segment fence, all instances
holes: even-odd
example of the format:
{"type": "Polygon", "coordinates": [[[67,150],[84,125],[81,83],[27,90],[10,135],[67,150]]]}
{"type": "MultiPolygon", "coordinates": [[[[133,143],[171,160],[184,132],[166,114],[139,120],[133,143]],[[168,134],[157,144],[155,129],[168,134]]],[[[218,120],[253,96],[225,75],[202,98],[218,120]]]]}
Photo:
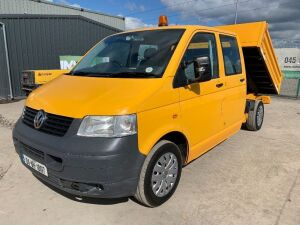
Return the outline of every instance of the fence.
{"type": "Polygon", "coordinates": [[[284,80],[283,78],[280,94],[281,96],[294,97],[297,99],[300,99],[300,71],[283,71],[284,75],[284,80]]]}

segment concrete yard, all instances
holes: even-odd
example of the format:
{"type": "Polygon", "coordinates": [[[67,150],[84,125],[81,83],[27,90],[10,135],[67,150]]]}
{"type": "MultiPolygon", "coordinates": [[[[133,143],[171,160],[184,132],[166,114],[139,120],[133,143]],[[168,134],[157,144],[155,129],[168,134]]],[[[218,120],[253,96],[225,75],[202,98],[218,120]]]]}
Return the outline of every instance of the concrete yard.
{"type": "Polygon", "coordinates": [[[102,200],[84,199],[80,201],[71,196],[63,195],[43,184],[36,178],[23,166],[14,150],[11,134],[13,124],[21,113],[24,102],[20,101],[8,104],[0,104],[0,225],[47,224],[101,224],[106,225],[113,224],[142,225],[140,224],[173,225],[181,224],[186,225],[198,224],[209,225],[213,224],[254,225],[300,225],[300,101],[296,100],[274,97],[272,104],[265,107],[266,114],[262,130],[257,132],[241,131],[184,168],[181,181],[175,194],[167,203],[157,208],[147,208],[138,204],[131,199],[102,200]]]}

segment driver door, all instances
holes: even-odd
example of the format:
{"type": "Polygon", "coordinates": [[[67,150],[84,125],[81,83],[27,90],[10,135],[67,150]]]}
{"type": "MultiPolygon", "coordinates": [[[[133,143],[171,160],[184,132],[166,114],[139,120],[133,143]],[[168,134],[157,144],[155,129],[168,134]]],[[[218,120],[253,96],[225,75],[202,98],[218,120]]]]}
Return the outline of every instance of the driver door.
{"type": "MultiPolygon", "coordinates": [[[[222,94],[225,85],[224,78],[219,78],[219,55],[218,55],[216,38],[214,33],[204,33],[200,32],[195,34],[191,40],[182,60],[186,62],[193,60],[198,57],[208,56],[210,61],[212,79],[208,81],[194,83],[180,87],[179,89],[180,97],[181,119],[182,127],[185,132],[189,137],[191,149],[190,150],[190,157],[193,159],[200,155],[209,148],[213,146],[214,139],[223,128],[221,108],[222,100],[222,94]]],[[[177,74],[177,78],[184,79],[188,78],[191,79],[195,78],[194,64],[192,63],[185,68],[181,66],[178,70],[177,74]]]]}

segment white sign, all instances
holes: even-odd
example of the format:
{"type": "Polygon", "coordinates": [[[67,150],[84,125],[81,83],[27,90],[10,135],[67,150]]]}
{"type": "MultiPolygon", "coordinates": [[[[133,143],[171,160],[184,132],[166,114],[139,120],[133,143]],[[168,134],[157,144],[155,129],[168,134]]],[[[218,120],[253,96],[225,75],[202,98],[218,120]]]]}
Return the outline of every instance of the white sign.
{"type": "Polygon", "coordinates": [[[80,60],[81,56],[60,56],[60,68],[64,70],[70,70],[76,65],[79,60],[80,60]]]}
{"type": "Polygon", "coordinates": [[[74,60],[67,62],[69,61],[63,60],[61,61],[60,62],[60,68],[64,70],[70,70],[75,66],[77,62],[74,60]]]}
{"type": "Polygon", "coordinates": [[[282,71],[300,71],[300,49],[298,48],[278,48],[280,49],[275,49],[276,55],[278,56],[278,60],[282,71]]]}

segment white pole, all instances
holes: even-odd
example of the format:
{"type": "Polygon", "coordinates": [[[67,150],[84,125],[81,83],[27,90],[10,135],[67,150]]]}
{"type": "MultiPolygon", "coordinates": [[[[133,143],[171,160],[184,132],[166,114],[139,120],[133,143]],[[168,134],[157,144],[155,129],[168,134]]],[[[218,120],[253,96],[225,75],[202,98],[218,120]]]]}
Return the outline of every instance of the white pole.
{"type": "Polygon", "coordinates": [[[238,11],[238,0],[236,0],[235,9],[235,23],[234,21],[235,25],[237,23],[238,11]]]}
{"type": "Polygon", "coordinates": [[[9,90],[10,92],[10,100],[14,98],[12,88],[12,83],[11,79],[10,66],[8,54],[8,50],[6,34],[5,24],[1,22],[0,21],[0,26],[1,26],[3,30],[4,42],[5,53],[6,57],[6,61],[8,73],[9,90]]]}

